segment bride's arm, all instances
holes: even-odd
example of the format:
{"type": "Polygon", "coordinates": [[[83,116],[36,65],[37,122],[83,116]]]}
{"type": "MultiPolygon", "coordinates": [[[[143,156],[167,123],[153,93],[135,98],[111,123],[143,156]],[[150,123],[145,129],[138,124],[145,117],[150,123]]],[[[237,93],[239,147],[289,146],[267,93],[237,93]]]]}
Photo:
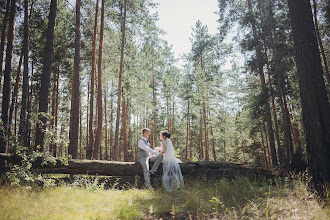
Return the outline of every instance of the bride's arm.
{"type": "Polygon", "coordinates": [[[161,152],[159,153],[164,154],[166,152],[166,148],[163,142],[162,140],[160,146],[161,144],[161,152]]]}

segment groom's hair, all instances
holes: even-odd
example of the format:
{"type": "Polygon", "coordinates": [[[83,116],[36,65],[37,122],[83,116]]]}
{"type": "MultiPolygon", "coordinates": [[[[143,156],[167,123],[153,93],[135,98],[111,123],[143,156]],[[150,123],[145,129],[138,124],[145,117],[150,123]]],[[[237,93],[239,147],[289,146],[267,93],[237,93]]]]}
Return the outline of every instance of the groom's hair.
{"type": "Polygon", "coordinates": [[[143,128],[142,130],[142,134],[144,134],[145,132],[149,132],[151,131],[147,128],[143,128]]]}

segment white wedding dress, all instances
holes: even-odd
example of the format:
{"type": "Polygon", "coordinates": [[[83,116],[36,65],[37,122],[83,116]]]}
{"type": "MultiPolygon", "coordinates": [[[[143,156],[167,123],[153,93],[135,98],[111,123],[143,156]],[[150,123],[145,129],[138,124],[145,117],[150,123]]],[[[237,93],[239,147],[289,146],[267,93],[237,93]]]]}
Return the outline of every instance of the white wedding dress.
{"type": "Polygon", "coordinates": [[[165,141],[163,141],[165,148],[165,152],[163,156],[163,172],[162,181],[163,185],[167,191],[173,191],[184,187],[184,183],[183,178],[180,167],[178,162],[180,161],[180,160],[176,158],[174,152],[174,148],[172,142],[168,137],[165,141]]]}

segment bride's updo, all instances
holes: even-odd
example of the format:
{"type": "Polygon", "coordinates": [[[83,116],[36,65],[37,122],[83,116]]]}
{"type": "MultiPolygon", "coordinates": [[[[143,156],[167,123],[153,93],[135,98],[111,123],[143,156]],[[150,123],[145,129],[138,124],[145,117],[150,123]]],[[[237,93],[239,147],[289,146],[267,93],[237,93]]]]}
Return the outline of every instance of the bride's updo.
{"type": "Polygon", "coordinates": [[[167,131],[163,130],[165,131],[161,131],[161,133],[164,137],[169,138],[171,137],[171,134],[167,131]]]}

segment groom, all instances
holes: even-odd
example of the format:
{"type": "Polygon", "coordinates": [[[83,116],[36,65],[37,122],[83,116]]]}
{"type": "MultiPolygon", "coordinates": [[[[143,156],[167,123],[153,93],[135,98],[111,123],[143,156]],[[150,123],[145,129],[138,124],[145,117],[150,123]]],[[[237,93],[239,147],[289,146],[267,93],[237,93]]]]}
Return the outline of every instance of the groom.
{"type": "Polygon", "coordinates": [[[148,139],[150,135],[150,131],[147,127],[142,130],[143,137],[139,140],[138,145],[137,152],[138,160],[143,168],[143,172],[145,181],[147,188],[152,189],[152,187],[150,181],[150,175],[154,175],[163,159],[163,156],[157,152],[150,148],[150,144],[148,140],[148,139]],[[149,161],[154,162],[154,164],[151,170],[149,172],[149,161]]]}

